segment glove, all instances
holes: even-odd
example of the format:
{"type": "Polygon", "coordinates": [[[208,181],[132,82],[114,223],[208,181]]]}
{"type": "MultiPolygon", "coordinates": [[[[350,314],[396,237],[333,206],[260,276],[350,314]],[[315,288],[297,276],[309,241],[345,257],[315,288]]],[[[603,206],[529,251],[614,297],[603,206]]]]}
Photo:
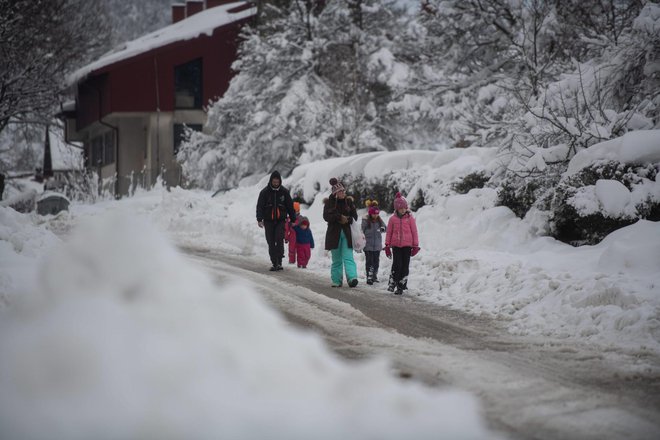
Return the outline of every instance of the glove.
{"type": "Polygon", "coordinates": [[[380,230],[381,233],[383,233],[387,230],[383,227],[381,227],[380,230]]]}
{"type": "Polygon", "coordinates": [[[391,248],[389,246],[385,246],[384,250],[387,258],[391,258],[392,257],[391,248]]]}
{"type": "Polygon", "coordinates": [[[287,240],[286,238],[284,241],[285,244],[288,244],[289,242],[288,238],[287,240]]]}
{"type": "Polygon", "coordinates": [[[258,226],[261,228],[265,227],[264,226],[263,221],[258,221],[258,226]]]}
{"type": "Polygon", "coordinates": [[[341,215],[339,220],[340,224],[347,224],[348,222],[348,217],[344,215],[341,215]]]}
{"type": "Polygon", "coordinates": [[[416,246],[412,248],[411,252],[411,256],[413,256],[413,257],[420,251],[420,247],[416,246]]]}

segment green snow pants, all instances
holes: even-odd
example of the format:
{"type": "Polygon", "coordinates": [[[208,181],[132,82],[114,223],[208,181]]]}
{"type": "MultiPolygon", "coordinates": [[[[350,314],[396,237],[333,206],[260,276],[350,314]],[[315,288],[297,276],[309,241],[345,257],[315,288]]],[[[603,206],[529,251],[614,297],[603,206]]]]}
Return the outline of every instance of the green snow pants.
{"type": "Polygon", "coordinates": [[[331,278],[333,285],[338,285],[342,284],[343,274],[343,268],[345,271],[347,280],[349,281],[357,278],[357,267],[353,257],[353,249],[348,247],[347,239],[343,231],[341,230],[338,248],[331,250],[332,261],[331,270],[331,278]]]}

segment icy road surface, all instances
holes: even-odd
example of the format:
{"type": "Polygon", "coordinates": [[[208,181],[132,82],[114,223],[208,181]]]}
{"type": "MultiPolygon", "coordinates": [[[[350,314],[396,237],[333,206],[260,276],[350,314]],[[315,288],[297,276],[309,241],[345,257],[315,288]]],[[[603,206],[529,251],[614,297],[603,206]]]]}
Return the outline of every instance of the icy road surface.
{"type": "MultiPolygon", "coordinates": [[[[294,325],[317,331],[337,353],[352,361],[375,356],[385,357],[391,360],[395,374],[410,380],[419,380],[431,386],[449,385],[470,391],[480,398],[492,429],[515,439],[660,439],[660,377],[631,372],[634,360],[621,353],[600,351],[592,347],[511,336],[498,321],[443,308],[405,295],[401,297],[383,294],[384,285],[331,288],[328,277],[286,266],[284,271],[272,273],[262,261],[251,258],[223,255],[192,249],[185,249],[190,258],[208,269],[220,283],[238,277],[249,282],[294,325]]],[[[660,359],[647,359],[652,363],[660,366],[660,359]]]]}

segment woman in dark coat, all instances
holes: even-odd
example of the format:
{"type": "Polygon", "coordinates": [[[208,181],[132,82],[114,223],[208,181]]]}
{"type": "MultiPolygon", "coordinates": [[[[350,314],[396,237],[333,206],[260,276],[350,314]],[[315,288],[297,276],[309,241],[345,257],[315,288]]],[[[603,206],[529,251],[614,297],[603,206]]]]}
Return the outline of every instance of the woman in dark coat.
{"type": "Polygon", "coordinates": [[[344,185],[335,178],[331,178],[330,182],[332,193],[330,197],[324,201],[323,218],[328,224],[325,240],[325,249],[330,250],[332,255],[331,278],[333,287],[342,287],[343,273],[345,271],[349,287],[354,287],[358,285],[357,268],[353,256],[351,228],[349,227],[353,221],[357,221],[357,212],[352,198],[346,196],[344,185]]]}

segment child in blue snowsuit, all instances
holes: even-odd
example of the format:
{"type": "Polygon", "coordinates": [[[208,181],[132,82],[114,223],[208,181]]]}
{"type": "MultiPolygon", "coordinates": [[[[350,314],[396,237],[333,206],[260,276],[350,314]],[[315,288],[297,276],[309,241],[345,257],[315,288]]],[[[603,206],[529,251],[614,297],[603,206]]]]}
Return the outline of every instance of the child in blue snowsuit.
{"type": "Polygon", "coordinates": [[[312,232],[310,228],[309,220],[305,217],[301,217],[299,223],[293,226],[296,236],[296,249],[298,268],[306,268],[310,258],[311,258],[311,251],[314,247],[314,241],[312,232]]]}

